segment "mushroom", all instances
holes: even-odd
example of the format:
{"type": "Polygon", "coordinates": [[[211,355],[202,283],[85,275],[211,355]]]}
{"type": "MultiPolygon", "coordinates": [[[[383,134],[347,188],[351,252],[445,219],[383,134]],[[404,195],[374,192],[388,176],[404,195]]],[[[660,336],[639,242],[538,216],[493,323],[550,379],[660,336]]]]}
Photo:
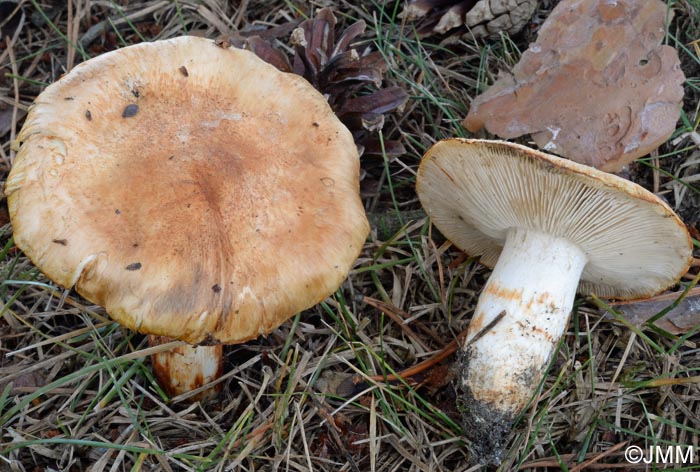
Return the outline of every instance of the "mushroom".
{"type": "Polygon", "coordinates": [[[437,143],[427,151],[419,167],[416,185],[419,198],[435,226],[458,247],[470,254],[481,256],[481,262],[493,270],[480,296],[462,350],[458,389],[462,391],[461,405],[466,433],[473,442],[475,451],[482,460],[494,464],[500,463],[514,421],[532,397],[566,328],[576,292],[620,299],[647,298],[676,283],[689,267],[692,259],[692,243],[683,223],[664,202],[638,185],[595,169],[518,145],[500,141],[449,139],[437,143]]]}
{"type": "Polygon", "coordinates": [[[333,113],[323,96],[301,77],[281,72],[246,50],[218,47],[213,41],[196,37],[183,37],[131,46],[88,60],[45,89],[36,100],[17,139],[18,153],[5,187],[16,245],[53,281],[102,306],[115,321],[138,332],[182,340],[194,346],[154,359],[157,376],[171,395],[204,385],[221,374],[221,344],[240,343],[270,332],[294,314],[320,302],[339,287],[360,252],[369,229],[359,194],[359,158],[352,136],[333,113]]]}
{"type": "Polygon", "coordinates": [[[610,172],[617,172],[632,161],[658,148],[674,131],[682,109],[684,76],[676,50],[672,46],[662,44],[672,12],[666,3],[656,0],[594,0],[588,1],[562,0],[552,11],[539,32],[537,41],[529,46],[511,73],[503,73],[487,91],[475,98],[463,125],[473,133],[484,127],[490,132],[508,140],[529,133],[541,149],[610,172]]]}

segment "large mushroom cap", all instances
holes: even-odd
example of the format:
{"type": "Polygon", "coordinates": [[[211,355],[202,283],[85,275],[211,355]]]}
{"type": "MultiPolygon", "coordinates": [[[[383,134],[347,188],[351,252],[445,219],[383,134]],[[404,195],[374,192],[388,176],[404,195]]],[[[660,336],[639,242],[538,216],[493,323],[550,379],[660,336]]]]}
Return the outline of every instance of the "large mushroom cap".
{"type": "Polygon", "coordinates": [[[359,196],[359,158],[351,135],[334,115],[324,98],[299,76],[282,73],[245,50],[219,48],[212,41],[191,36],[127,47],[85,62],[45,90],[36,101],[17,140],[21,143],[6,188],[16,243],[47,276],[64,287],[72,287],[89,300],[104,306],[115,320],[134,330],[177,338],[191,343],[240,342],[271,331],[294,313],[320,302],[341,284],[361,249],[369,228],[359,196]]]}
{"type": "Polygon", "coordinates": [[[480,255],[483,263],[492,268],[498,259],[509,229],[521,228],[543,232],[567,239],[583,250],[588,261],[581,276],[579,293],[595,293],[604,297],[627,299],[651,296],[675,283],[688,269],[692,256],[692,242],[682,222],[664,202],[638,185],[613,175],[570,161],[507,142],[480,140],[449,139],[435,144],[425,155],[418,171],[417,190],[421,201],[436,227],[458,247],[473,255],[480,255]]]}

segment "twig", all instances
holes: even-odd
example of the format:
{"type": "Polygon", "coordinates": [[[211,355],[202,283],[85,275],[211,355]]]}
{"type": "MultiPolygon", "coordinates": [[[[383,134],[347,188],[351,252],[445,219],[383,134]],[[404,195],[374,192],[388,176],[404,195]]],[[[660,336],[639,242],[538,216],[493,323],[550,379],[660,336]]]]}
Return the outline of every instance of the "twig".
{"type": "Polygon", "coordinates": [[[167,1],[162,1],[145,8],[136,10],[136,11],[128,15],[122,16],[121,15],[113,18],[108,18],[92,26],[88,30],[80,39],[79,44],[84,48],[91,44],[98,37],[109,29],[112,25],[117,26],[127,22],[136,20],[146,16],[171,3],[167,1]]]}
{"type": "Polygon", "coordinates": [[[659,162],[658,151],[654,150],[651,154],[652,158],[652,172],[653,184],[652,189],[655,194],[659,192],[660,183],[659,168],[660,164],[659,162]]]}
{"type": "Polygon", "coordinates": [[[628,441],[624,441],[615,445],[609,449],[592,457],[592,458],[570,469],[569,472],[579,472],[597,463],[602,459],[607,456],[615,452],[628,444],[628,441]]]}
{"type": "MultiPolygon", "coordinates": [[[[398,315],[399,319],[402,325],[407,320],[411,319],[411,315],[403,310],[391,304],[385,303],[370,297],[360,296],[359,300],[381,310],[387,309],[398,315]],[[370,302],[375,302],[381,306],[376,306],[370,302]]],[[[435,331],[427,326],[419,320],[413,320],[411,323],[422,333],[430,338],[434,341],[442,346],[444,345],[444,339],[439,336],[435,331]]],[[[426,346],[426,350],[429,350],[426,346]]]]}
{"type": "Polygon", "coordinates": [[[234,29],[238,30],[247,10],[248,6],[249,0],[241,0],[238,10],[234,16],[233,23],[234,29]]]}
{"type": "MultiPolygon", "coordinates": [[[[569,472],[598,469],[637,469],[640,465],[629,463],[595,463],[604,457],[613,454],[623,447],[628,444],[628,440],[615,445],[603,453],[588,453],[585,457],[590,459],[569,469],[569,472]]],[[[554,467],[559,468],[562,463],[569,464],[576,460],[577,454],[562,454],[555,458],[545,458],[532,461],[521,464],[518,470],[522,470],[539,468],[554,467]]]]}
{"type": "MultiPolygon", "coordinates": [[[[396,374],[384,375],[378,375],[370,377],[366,380],[390,382],[395,381],[400,379],[404,380],[413,376],[429,368],[455,353],[460,343],[466,336],[468,329],[467,328],[445,347],[429,358],[415,365],[396,374]]],[[[464,349],[477,341],[498,324],[506,314],[505,310],[500,313],[490,322],[486,325],[472,338],[465,344],[464,349]]],[[[362,377],[356,376],[353,380],[356,385],[364,380],[362,377]]]]}
{"type": "Polygon", "coordinates": [[[405,322],[404,317],[399,316],[399,312],[403,314],[404,312],[397,307],[373,298],[365,296],[363,296],[361,301],[383,312],[396,323],[403,332],[422,347],[425,351],[429,351],[430,349],[405,322]]]}
{"type": "Polygon", "coordinates": [[[268,421],[258,427],[254,430],[242,437],[234,441],[228,448],[228,450],[232,450],[238,448],[243,444],[248,442],[252,439],[257,438],[261,436],[270,429],[274,425],[273,421],[268,421]]]}
{"type": "Polygon", "coordinates": [[[67,16],[66,29],[67,27],[66,36],[70,39],[67,43],[66,60],[66,72],[69,72],[73,68],[75,55],[74,36],[74,23],[73,0],[69,0],[67,3],[67,16]]]}
{"type": "MultiPolygon", "coordinates": [[[[610,301],[609,300],[608,305],[613,307],[617,306],[628,305],[632,305],[640,303],[663,302],[676,300],[682,293],[682,291],[678,291],[674,292],[666,292],[647,299],[640,300],[610,301]]],[[[694,296],[700,295],[700,287],[695,287],[688,291],[686,298],[694,296]]]]}
{"type": "MultiPolygon", "coordinates": [[[[19,91],[18,78],[19,74],[17,64],[14,53],[14,43],[10,42],[10,38],[6,37],[7,48],[11,64],[11,68],[13,76],[14,102],[10,138],[11,144],[15,140],[17,129],[17,117],[19,102],[19,91]]],[[[10,163],[5,163],[11,165],[14,159],[15,151],[12,150],[12,146],[10,146],[10,163]]]]}

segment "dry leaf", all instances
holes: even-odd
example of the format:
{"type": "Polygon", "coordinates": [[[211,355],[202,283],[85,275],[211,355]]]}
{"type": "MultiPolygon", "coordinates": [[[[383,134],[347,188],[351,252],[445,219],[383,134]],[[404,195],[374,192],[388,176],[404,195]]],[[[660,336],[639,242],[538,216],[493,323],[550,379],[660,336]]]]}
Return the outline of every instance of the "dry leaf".
{"type": "MultiPolygon", "coordinates": [[[[653,323],[658,327],[675,335],[686,333],[700,324],[700,295],[686,297],[675,307],[653,323]]],[[[614,307],[624,318],[633,324],[639,326],[671,305],[681,294],[677,293],[667,293],[649,300],[633,302],[623,302],[614,307]]]]}

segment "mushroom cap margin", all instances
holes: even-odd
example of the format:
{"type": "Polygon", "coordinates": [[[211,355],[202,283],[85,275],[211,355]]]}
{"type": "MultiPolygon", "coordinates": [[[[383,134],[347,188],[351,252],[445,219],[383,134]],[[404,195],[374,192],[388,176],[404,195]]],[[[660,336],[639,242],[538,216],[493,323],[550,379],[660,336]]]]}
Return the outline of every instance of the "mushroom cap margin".
{"type": "Polygon", "coordinates": [[[280,72],[248,51],[222,48],[203,38],[184,37],[140,44],[107,53],[80,64],[38,96],[18,137],[19,150],[5,188],[17,246],[52,280],[105,307],[112,319],[140,332],[167,336],[193,343],[238,343],[268,333],[294,314],[323,300],[342,283],[360,252],[369,229],[359,193],[359,157],[351,134],[333,114],[324,97],[301,77],[280,72]]]}

